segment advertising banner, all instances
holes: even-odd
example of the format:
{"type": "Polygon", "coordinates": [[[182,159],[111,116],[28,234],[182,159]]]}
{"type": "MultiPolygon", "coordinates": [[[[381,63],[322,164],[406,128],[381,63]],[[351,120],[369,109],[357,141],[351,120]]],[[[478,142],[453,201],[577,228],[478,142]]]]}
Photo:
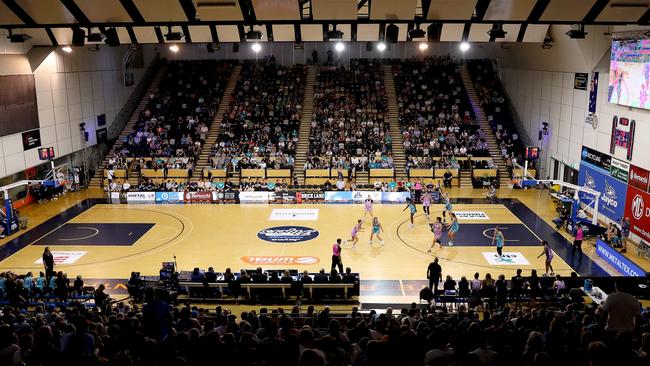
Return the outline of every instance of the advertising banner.
{"type": "Polygon", "coordinates": [[[326,191],[325,193],[324,191],[324,196],[325,202],[347,203],[351,203],[352,201],[352,192],[348,191],[326,191]]]}
{"type": "Polygon", "coordinates": [[[269,221],[318,221],[319,209],[273,209],[269,217],[269,221]]]}
{"type": "Polygon", "coordinates": [[[312,191],[310,192],[296,192],[296,202],[299,203],[304,203],[302,202],[309,203],[320,202],[324,201],[324,193],[319,191],[312,191]]]}
{"type": "Polygon", "coordinates": [[[239,193],[239,199],[241,203],[269,203],[269,192],[244,191],[239,193]]]}
{"type": "Polygon", "coordinates": [[[628,185],[632,186],[646,192],[648,191],[650,179],[650,171],[637,167],[633,165],[630,165],[630,169],[628,177],[628,185]]]}
{"type": "Polygon", "coordinates": [[[408,192],[381,192],[381,202],[384,203],[404,203],[406,202],[406,198],[410,198],[410,193],[408,192]]]}
{"type": "Polygon", "coordinates": [[[625,183],[628,181],[628,176],[630,168],[630,164],[626,162],[613,158],[612,158],[610,170],[610,175],[615,178],[625,183]]]}
{"type": "Polygon", "coordinates": [[[618,272],[627,277],[643,277],[646,275],[644,270],[632,262],[623,255],[613,248],[599,239],[597,239],[596,251],[599,256],[604,259],[610,264],[617,269],[618,272]]]}
{"type": "Polygon", "coordinates": [[[610,155],[606,154],[600,152],[587,147],[583,145],[582,152],[582,160],[597,167],[601,168],[607,171],[611,170],[610,169],[611,163],[611,159],[610,155]]]}
{"type": "Polygon", "coordinates": [[[380,203],[382,199],[382,192],[380,191],[352,191],[352,196],[354,204],[355,203],[364,203],[367,198],[370,197],[374,202],[375,203],[380,203]]]}
{"type": "MultiPolygon", "coordinates": [[[[625,198],[627,190],[627,185],[619,180],[612,178],[609,174],[609,170],[605,171],[584,162],[581,162],[578,180],[578,185],[592,189],[601,193],[599,201],[599,205],[598,209],[600,213],[613,220],[617,221],[623,216],[625,209],[622,203],[625,202],[625,198]]],[[[594,197],[587,193],[580,191],[579,196],[582,203],[589,204],[593,201],[594,197]]]]}
{"type": "Polygon", "coordinates": [[[184,198],[186,202],[211,202],[212,200],[212,192],[206,191],[186,191],[184,194],[184,198]]]}
{"type": "Polygon", "coordinates": [[[183,202],[184,200],[184,196],[182,192],[155,192],[155,201],[158,202],[183,202]]]}
{"type": "Polygon", "coordinates": [[[155,200],[155,192],[129,192],[126,194],[127,202],[154,202],[155,200]]]}
{"type": "Polygon", "coordinates": [[[269,192],[269,201],[272,203],[296,203],[296,192],[269,192]]]}
{"type": "Polygon", "coordinates": [[[648,192],[629,186],[628,187],[627,196],[625,202],[625,217],[630,218],[630,231],[638,236],[646,242],[650,242],[650,195],[648,192]]]}

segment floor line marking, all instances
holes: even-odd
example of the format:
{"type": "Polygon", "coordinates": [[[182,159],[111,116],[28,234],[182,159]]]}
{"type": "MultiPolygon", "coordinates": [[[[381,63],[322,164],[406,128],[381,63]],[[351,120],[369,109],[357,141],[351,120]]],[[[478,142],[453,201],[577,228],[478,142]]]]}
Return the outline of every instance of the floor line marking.
{"type": "Polygon", "coordinates": [[[401,279],[399,281],[400,285],[400,289],[401,289],[402,296],[406,296],[403,283],[401,279]]]}

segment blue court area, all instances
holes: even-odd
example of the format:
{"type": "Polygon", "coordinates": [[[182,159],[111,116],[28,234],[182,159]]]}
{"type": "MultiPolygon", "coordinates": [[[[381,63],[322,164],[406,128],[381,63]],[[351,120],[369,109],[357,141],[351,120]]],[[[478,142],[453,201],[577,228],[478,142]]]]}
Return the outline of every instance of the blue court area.
{"type": "Polygon", "coordinates": [[[130,246],[134,244],[154,226],[154,223],[66,223],[58,228],[37,240],[33,245],[45,245],[49,246],[64,245],[110,246],[130,246]]]}
{"type": "MultiPolygon", "coordinates": [[[[453,244],[460,246],[491,246],[495,228],[497,224],[493,223],[485,224],[462,224],[461,222],[459,231],[453,244]]],[[[532,246],[539,245],[540,239],[523,224],[498,224],[499,228],[503,233],[505,240],[505,246],[532,246]]],[[[448,241],[447,232],[444,231],[442,240],[444,244],[448,241]]],[[[433,223],[429,225],[433,228],[433,223]]]]}

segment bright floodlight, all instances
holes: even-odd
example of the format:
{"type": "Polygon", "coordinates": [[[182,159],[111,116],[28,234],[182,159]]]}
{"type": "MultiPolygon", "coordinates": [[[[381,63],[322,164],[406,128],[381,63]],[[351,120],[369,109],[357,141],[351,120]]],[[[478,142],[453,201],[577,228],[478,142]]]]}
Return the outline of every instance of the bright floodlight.
{"type": "Polygon", "coordinates": [[[335,50],[339,52],[343,51],[345,49],[345,45],[341,42],[337,42],[335,46],[335,50]]]}
{"type": "Polygon", "coordinates": [[[255,53],[259,53],[261,50],[261,45],[259,43],[254,43],[252,46],[251,45],[252,49],[255,53]]]}
{"type": "Polygon", "coordinates": [[[176,53],[180,50],[179,49],[178,45],[170,45],[169,48],[169,50],[175,53],[176,53]]]}
{"type": "Polygon", "coordinates": [[[428,44],[424,42],[421,42],[419,45],[419,49],[422,51],[427,50],[428,48],[428,44]]]}
{"type": "Polygon", "coordinates": [[[469,50],[470,46],[471,45],[467,42],[462,42],[460,45],[460,49],[463,53],[464,52],[468,50],[469,50]]]}
{"type": "Polygon", "coordinates": [[[382,42],[381,42],[377,44],[377,50],[381,52],[383,52],[386,48],[386,44],[382,42]]]}
{"type": "Polygon", "coordinates": [[[67,53],[71,53],[72,52],[72,48],[69,46],[64,46],[63,45],[62,50],[67,53]]]}

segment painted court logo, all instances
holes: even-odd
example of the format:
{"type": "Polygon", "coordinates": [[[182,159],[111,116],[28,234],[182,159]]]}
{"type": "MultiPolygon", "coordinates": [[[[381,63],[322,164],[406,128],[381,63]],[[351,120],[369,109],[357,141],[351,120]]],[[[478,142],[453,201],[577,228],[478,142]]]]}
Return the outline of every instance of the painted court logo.
{"type": "Polygon", "coordinates": [[[257,237],[262,240],[274,243],[293,243],[306,241],[314,239],[319,236],[319,232],[316,230],[311,228],[300,226],[277,226],[261,230],[257,233],[257,237]]]}
{"type": "Polygon", "coordinates": [[[243,262],[252,265],[312,265],[317,263],[320,261],[318,257],[308,256],[246,256],[241,258],[243,262]]]}

